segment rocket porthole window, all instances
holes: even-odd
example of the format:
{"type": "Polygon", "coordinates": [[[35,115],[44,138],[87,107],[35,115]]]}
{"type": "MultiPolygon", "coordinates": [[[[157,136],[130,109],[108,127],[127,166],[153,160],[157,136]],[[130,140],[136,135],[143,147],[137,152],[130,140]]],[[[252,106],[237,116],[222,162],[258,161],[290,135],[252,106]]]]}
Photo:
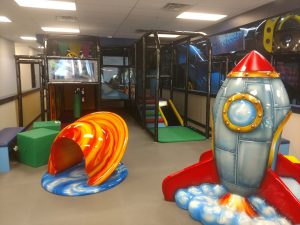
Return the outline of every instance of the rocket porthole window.
{"type": "Polygon", "coordinates": [[[260,100],[249,94],[239,93],[230,97],[225,103],[223,109],[223,120],[227,127],[232,130],[236,132],[249,132],[257,128],[260,124],[262,120],[263,116],[263,109],[260,100]]]}
{"type": "Polygon", "coordinates": [[[246,126],[252,123],[252,122],[255,118],[257,114],[256,110],[253,104],[250,102],[246,100],[240,99],[242,100],[237,100],[233,102],[232,103],[229,108],[228,111],[228,116],[231,122],[236,125],[241,127],[242,126],[246,126]]]}

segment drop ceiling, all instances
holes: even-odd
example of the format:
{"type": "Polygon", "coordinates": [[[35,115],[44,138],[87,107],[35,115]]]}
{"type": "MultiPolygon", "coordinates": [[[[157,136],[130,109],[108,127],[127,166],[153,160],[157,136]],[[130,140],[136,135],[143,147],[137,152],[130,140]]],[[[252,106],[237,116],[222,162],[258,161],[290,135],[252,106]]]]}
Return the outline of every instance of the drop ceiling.
{"type": "Polygon", "coordinates": [[[181,20],[175,18],[183,11],[187,11],[211,13],[223,14],[228,15],[225,20],[273,1],[271,0],[253,0],[249,1],[235,0],[76,0],[77,11],[72,11],[52,10],[20,7],[14,0],[0,0],[0,14],[11,19],[12,23],[0,23],[0,36],[13,41],[24,43],[19,37],[22,36],[34,36],[37,34],[46,33],[41,30],[41,26],[51,26],[60,27],[67,26],[73,28],[79,28],[82,35],[93,35],[103,37],[126,38],[138,38],[143,34],[135,32],[138,29],[153,29],[168,30],[197,31],[215,24],[221,22],[181,20]],[[184,4],[189,6],[177,11],[164,9],[165,5],[170,2],[184,4]]]}

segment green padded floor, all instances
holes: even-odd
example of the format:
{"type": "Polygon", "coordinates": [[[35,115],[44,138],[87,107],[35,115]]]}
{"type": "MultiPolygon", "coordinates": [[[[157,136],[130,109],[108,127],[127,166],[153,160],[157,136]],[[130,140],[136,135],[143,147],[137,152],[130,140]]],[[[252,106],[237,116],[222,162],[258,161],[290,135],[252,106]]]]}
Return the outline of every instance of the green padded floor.
{"type": "MultiPolygon", "coordinates": [[[[168,127],[158,128],[158,141],[161,142],[165,143],[172,142],[178,142],[197,141],[201,141],[206,139],[204,136],[198,133],[187,127],[179,126],[170,126],[168,127]]],[[[154,130],[152,127],[151,131],[154,132],[154,130]]]]}

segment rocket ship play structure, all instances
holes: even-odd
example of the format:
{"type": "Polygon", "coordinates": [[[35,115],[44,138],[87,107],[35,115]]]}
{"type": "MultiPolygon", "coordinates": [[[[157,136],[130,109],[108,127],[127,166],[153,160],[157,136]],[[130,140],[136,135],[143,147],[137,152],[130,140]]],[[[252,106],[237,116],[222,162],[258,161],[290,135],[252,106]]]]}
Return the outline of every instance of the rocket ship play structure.
{"type": "Polygon", "coordinates": [[[277,155],[282,130],[291,113],[289,99],[279,75],[265,58],[256,51],[252,51],[242,59],[228,75],[217,95],[213,111],[212,149],[202,154],[198,163],[170,175],[165,178],[162,184],[162,189],[166,201],[174,201],[175,194],[179,189],[205,183],[222,184],[228,192],[219,198],[219,203],[243,212],[252,217],[257,216],[257,212],[249,203],[247,198],[255,194],[263,199],[291,222],[295,224],[300,224],[300,202],[278,176],[292,177],[300,184],[300,167],[291,162],[281,155],[277,155]],[[276,167],[272,169],[272,162],[276,159],[276,167]]]}

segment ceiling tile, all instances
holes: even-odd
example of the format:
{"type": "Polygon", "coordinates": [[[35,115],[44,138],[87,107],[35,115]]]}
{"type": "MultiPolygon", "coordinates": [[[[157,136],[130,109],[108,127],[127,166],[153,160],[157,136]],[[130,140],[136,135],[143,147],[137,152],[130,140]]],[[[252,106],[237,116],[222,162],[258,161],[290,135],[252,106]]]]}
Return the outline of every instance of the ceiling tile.
{"type": "Polygon", "coordinates": [[[177,11],[167,11],[162,8],[168,3],[178,3],[191,5],[187,11],[196,11],[227,14],[231,17],[272,1],[273,0],[253,0],[249,1],[233,0],[195,0],[75,0],[77,7],[77,11],[69,11],[40,9],[26,8],[18,6],[14,0],[1,0],[0,14],[9,17],[13,23],[5,24],[0,24],[0,36],[14,41],[19,40],[19,35],[34,35],[38,33],[42,33],[41,26],[63,26],[80,27],[81,34],[88,35],[124,37],[138,37],[142,35],[136,32],[137,29],[153,29],[176,30],[184,30],[199,31],[201,28],[209,26],[216,22],[189,21],[176,19],[176,16],[181,12],[177,11]],[[78,21],[74,23],[57,21],[55,16],[72,16],[77,17],[78,21]]]}

